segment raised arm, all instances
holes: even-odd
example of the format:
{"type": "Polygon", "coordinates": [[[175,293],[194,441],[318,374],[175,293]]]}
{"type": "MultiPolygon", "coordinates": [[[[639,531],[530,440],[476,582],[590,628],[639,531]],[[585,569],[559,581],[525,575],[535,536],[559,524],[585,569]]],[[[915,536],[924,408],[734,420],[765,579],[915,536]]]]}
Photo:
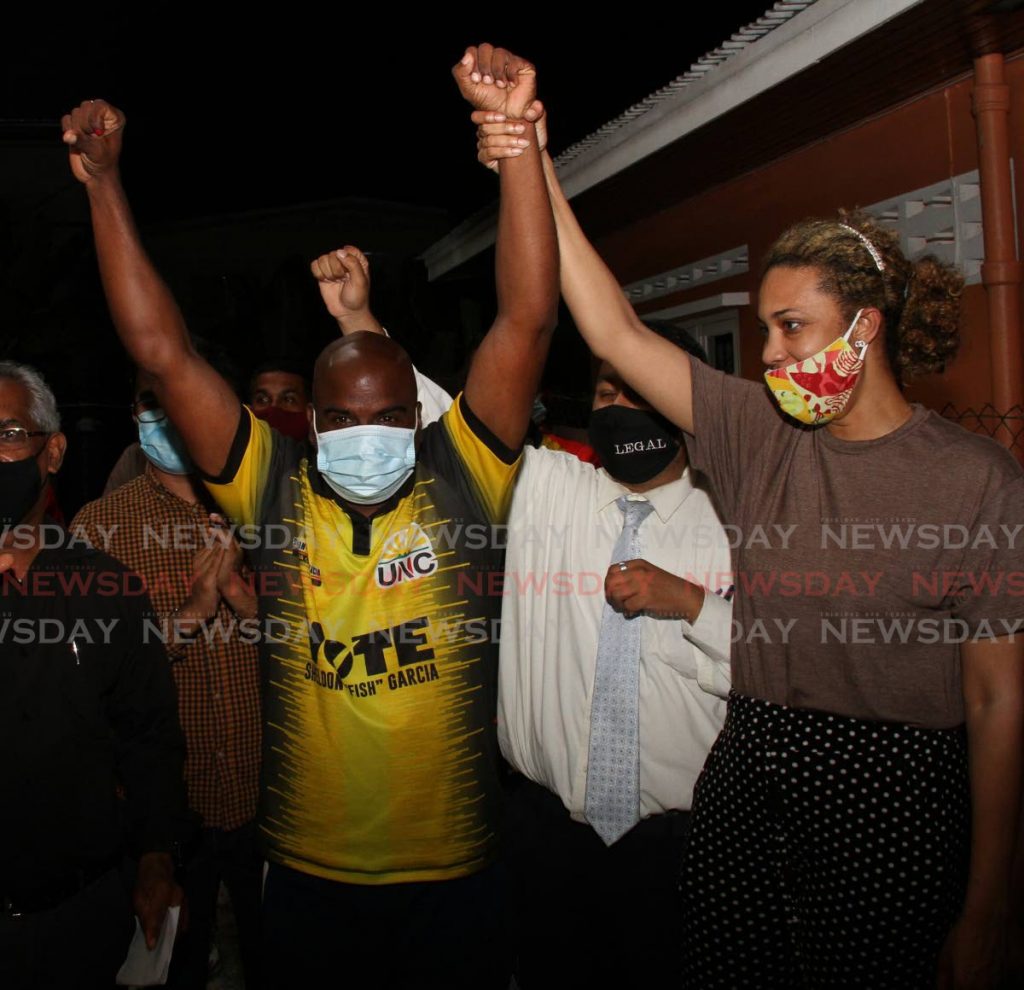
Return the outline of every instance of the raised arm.
{"type": "MultiPolygon", "coordinates": [[[[557,314],[558,280],[558,255],[554,227],[536,140],[524,154],[506,164],[500,171],[501,193],[496,251],[497,317],[477,351],[465,387],[466,402],[480,420],[508,447],[518,448],[523,440],[557,314]]],[[[536,78],[532,65],[503,50],[484,45],[469,49],[452,71],[464,97],[478,110],[492,110],[517,119],[534,100],[536,78]]],[[[533,134],[533,123],[523,123],[527,134],[533,134]]]]}
{"type": "MultiPolygon", "coordinates": [[[[542,153],[544,171],[557,230],[560,265],[561,291],[580,331],[594,355],[611,363],[623,378],[661,413],[687,432],[693,432],[690,363],[685,353],[644,326],[625,297],[616,279],[585,236],[561,188],[551,158],[544,149],[542,153]]],[[[479,158],[486,165],[500,160],[502,174],[510,163],[529,154],[535,142],[543,145],[545,118],[536,105],[524,111],[527,118],[538,117],[532,131],[540,131],[540,140],[532,134],[528,121],[514,121],[495,111],[475,112],[472,119],[479,124],[479,158]]]]}
{"type": "MultiPolygon", "coordinates": [[[[369,263],[364,253],[350,244],[344,247],[320,256],[311,263],[311,273],[317,281],[325,307],[336,321],[343,336],[360,331],[388,334],[370,309],[370,278],[369,263]]],[[[452,397],[439,385],[414,367],[420,408],[421,424],[425,426],[441,418],[452,404],[452,397]]]]}
{"type": "Polygon", "coordinates": [[[384,334],[384,329],[370,309],[370,283],[368,259],[360,249],[350,244],[317,257],[310,265],[311,272],[317,280],[322,299],[327,310],[337,323],[342,335],[363,331],[384,334]]]}
{"type": "Polygon", "coordinates": [[[217,475],[223,468],[240,419],[241,404],[226,382],[193,349],[178,305],[142,247],[120,179],[118,166],[125,120],[123,113],[101,100],[85,102],[62,119],[63,141],[68,145],[72,172],[87,190],[102,283],[118,335],[136,365],[152,374],[160,403],[183,438],[194,463],[205,473],[217,475]]]}

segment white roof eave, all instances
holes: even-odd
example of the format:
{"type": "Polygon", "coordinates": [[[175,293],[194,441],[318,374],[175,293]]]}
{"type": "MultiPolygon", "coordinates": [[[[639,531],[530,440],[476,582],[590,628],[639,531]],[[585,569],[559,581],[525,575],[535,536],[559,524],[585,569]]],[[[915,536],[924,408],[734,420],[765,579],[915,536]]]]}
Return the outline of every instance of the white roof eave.
{"type": "MultiPolygon", "coordinates": [[[[788,7],[800,10],[749,43],[729,42],[696,63],[689,72],[560,155],[555,164],[566,195],[571,198],[609,178],[820,61],[925,0],[817,0],[788,3],[780,0],[764,17],[786,14],[788,7]]],[[[490,247],[495,238],[496,210],[492,204],[469,218],[422,254],[432,281],[490,247]]]]}

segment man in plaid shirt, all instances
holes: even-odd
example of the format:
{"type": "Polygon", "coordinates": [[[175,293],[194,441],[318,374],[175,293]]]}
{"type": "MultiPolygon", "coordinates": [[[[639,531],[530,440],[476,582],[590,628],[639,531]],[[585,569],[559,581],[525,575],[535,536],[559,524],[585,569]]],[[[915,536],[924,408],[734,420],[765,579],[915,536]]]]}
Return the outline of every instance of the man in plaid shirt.
{"type": "Polygon", "coordinates": [[[228,887],[238,922],[247,987],[259,986],[257,930],[262,861],[256,850],[254,822],[258,790],[260,739],[259,674],[255,627],[256,599],[240,573],[241,549],[224,529],[177,436],[157,402],[145,376],[140,373],[133,410],[148,463],[145,473],[79,511],[71,530],[84,533],[95,547],[111,554],[144,579],[156,612],[151,634],[164,638],[178,692],[180,718],[187,742],[185,773],[190,808],[203,818],[199,839],[186,853],[182,882],[189,904],[190,927],[176,944],[168,985],[180,988],[204,988],[208,974],[209,947],[220,881],[228,887]]]}

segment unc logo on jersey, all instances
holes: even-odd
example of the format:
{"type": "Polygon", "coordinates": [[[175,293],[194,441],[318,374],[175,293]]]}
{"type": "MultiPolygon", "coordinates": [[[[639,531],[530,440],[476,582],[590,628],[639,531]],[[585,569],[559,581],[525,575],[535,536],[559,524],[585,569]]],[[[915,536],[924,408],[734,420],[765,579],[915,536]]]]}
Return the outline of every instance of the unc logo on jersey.
{"type": "Polygon", "coordinates": [[[390,536],[383,548],[375,572],[376,583],[381,589],[395,586],[405,581],[411,581],[431,575],[438,569],[438,560],[428,536],[418,524],[414,523],[390,536]]]}

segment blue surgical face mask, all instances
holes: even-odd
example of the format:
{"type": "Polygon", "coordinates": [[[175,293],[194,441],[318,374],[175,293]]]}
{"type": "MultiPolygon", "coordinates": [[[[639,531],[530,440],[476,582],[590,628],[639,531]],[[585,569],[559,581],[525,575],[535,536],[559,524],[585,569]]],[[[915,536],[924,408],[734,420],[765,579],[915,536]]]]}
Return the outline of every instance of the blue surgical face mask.
{"type": "Polygon", "coordinates": [[[136,418],[141,449],[149,461],[160,470],[170,474],[183,476],[193,473],[194,468],[181,438],[162,410],[150,409],[140,413],[136,418]]]}
{"type": "Polygon", "coordinates": [[[415,429],[378,425],[348,427],[324,432],[317,431],[317,467],[325,481],[339,496],[353,503],[371,505],[385,501],[398,490],[411,474],[415,465],[415,429]]]}

